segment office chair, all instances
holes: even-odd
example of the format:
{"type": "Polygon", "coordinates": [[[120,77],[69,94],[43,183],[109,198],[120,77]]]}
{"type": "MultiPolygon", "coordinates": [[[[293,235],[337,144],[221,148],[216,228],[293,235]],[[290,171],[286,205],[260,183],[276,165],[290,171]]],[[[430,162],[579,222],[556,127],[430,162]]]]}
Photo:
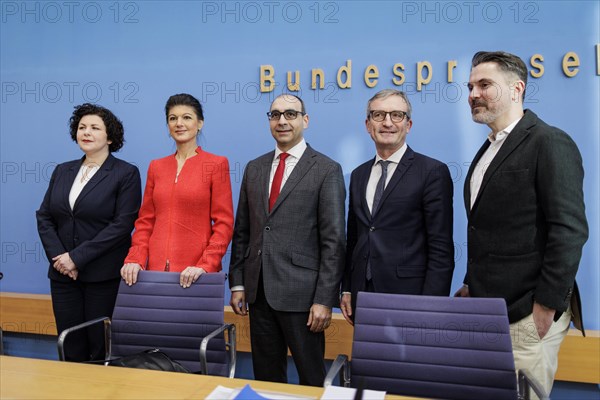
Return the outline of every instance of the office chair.
{"type": "Polygon", "coordinates": [[[121,281],[112,318],[105,317],[86,322],[63,331],[58,340],[59,360],[65,361],[64,348],[65,340],[71,332],[99,323],[104,323],[106,350],[106,360],[138,353],[156,347],[191,371],[199,371],[204,374],[234,377],[236,362],[236,339],[235,324],[224,324],[224,273],[205,273],[190,287],[185,289],[180,286],[178,273],[147,271],[140,271],[137,283],[131,286],[121,281]],[[227,332],[228,339],[226,342],[224,332],[227,332]]]}
{"type": "Polygon", "coordinates": [[[515,372],[506,306],[503,299],[479,298],[455,298],[358,292],[351,363],[346,355],[338,355],[325,379],[325,386],[329,386],[339,371],[340,381],[345,386],[386,391],[390,393],[431,398],[456,399],[529,399],[529,387],[542,399],[549,398],[539,384],[528,377],[525,371],[515,372]]]}

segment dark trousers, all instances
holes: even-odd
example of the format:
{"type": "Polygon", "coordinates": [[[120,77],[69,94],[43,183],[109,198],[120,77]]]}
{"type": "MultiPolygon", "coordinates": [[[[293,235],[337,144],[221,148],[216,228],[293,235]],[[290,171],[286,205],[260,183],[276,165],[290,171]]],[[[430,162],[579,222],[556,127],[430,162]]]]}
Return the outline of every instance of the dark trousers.
{"type": "MultiPolygon", "coordinates": [[[[112,317],[119,285],[121,278],[100,282],[87,282],[76,281],[62,282],[51,280],[51,296],[58,334],[68,328],[93,319],[106,316],[112,317]]],[[[67,361],[76,361],[103,360],[105,356],[104,333],[103,324],[97,324],[92,327],[69,335],[65,343],[65,357],[67,361]]]]}
{"type": "Polygon", "coordinates": [[[266,300],[261,276],[257,293],[256,301],[250,305],[250,324],[252,355],[254,375],[256,380],[287,383],[287,351],[289,347],[291,353],[298,372],[301,385],[322,386],[325,376],[324,354],[325,350],[325,338],[323,332],[317,333],[312,333],[306,325],[309,316],[309,312],[283,312],[272,309],[266,300]]]}

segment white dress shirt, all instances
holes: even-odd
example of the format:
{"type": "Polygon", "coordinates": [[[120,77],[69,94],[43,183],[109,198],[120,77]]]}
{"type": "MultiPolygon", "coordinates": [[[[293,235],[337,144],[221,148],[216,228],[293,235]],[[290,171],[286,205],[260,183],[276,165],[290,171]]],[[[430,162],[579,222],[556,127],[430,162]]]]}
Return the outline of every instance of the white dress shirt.
{"type": "Polygon", "coordinates": [[[82,164],[78,173],[74,181],[69,194],[69,203],[72,211],[77,199],[84,187],[100,168],[98,164],[87,164],[89,165],[82,164]]]}
{"type": "Polygon", "coordinates": [[[481,186],[483,178],[488,167],[501,148],[507,137],[522,117],[521,117],[502,130],[496,133],[495,136],[492,131],[488,135],[488,139],[491,143],[490,145],[479,160],[474,170],[470,180],[470,190],[471,194],[470,201],[470,208],[472,208],[481,186]]]}
{"type": "MultiPolygon", "coordinates": [[[[281,190],[294,169],[296,165],[304,153],[307,147],[307,144],[303,138],[300,142],[286,152],[290,155],[285,159],[285,168],[280,189],[281,190]]],[[[279,163],[279,157],[282,152],[278,147],[276,147],[271,169],[269,182],[268,193],[270,193],[273,179],[277,168],[279,163]]]]}
{"type": "MultiPolygon", "coordinates": [[[[372,212],[372,207],[377,185],[382,175],[382,168],[379,164],[379,161],[384,159],[377,154],[372,168],[366,190],[366,199],[369,210],[372,212]]],[[[386,180],[384,187],[385,188],[393,175],[399,163],[406,151],[407,147],[406,143],[394,153],[385,161],[389,161],[386,180]]]]}

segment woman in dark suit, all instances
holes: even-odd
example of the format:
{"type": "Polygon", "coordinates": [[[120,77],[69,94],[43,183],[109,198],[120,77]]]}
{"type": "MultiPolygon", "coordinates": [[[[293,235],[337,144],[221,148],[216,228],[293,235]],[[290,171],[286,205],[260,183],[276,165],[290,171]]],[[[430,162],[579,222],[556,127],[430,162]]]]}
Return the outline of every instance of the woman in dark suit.
{"type": "MultiPolygon", "coordinates": [[[[120,280],[120,269],[131,243],[131,234],[141,201],[141,188],[140,175],[137,167],[114,157],[111,153],[119,150],[124,144],[124,130],[121,121],[109,110],[100,106],[87,103],[76,107],[70,119],[70,135],[84,153],[83,158],[58,165],[53,172],[47,192],[37,213],[38,231],[50,264],[48,275],[50,281],[53,307],[58,333],[70,327],[95,318],[112,315],[120,280]]],[[[78,361],[104,358],[104,346],[102,326],[71,336],[65,346],[67,360],[78,361]]]]}

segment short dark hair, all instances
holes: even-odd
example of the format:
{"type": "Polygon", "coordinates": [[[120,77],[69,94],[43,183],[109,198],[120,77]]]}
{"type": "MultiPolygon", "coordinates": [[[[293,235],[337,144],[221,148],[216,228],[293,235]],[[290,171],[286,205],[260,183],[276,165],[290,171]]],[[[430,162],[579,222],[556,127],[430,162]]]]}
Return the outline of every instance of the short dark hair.
{"type": "Polygon", "coordinates": [[[411,119],[412,111],[412,106],[405,92],[394,89],[383,89],[375,94],[372,98],[369,99],[367,106],[367,118],[369,118],[371,109],[370,108],[372,102],[379,99],[385,99],[392,96],[397,96],[403,99],[407,106],[407,110],[406,114],[409,120],[411,119]]]}
{"type": "Polygon", "coordinates": [[[111,142],[109,145],[109,152],[118,152],[123,146],[125,141],[124,138],[124,128],[122,122],[108,109],[97,104],[85,103],[74,107],[75,108],[69,121],[70,129],[70,134],[73,141],[77,142],[77,133],[80,121],[85,115],[96,115],[102,119],[106,128],[107,138],[111,142]]]}
{"type": "Polygon", "coordinates": [[[302,99],[299,97],[293,94],[289,93],[283,93],[275,98],[271,104],[271,108],[275,100],[281,97],[288,96],[292,97],[296,99],[300,102],[301,106],[301,111],[302,113],[306,113],[306,110],[305,105],[302,99]]]}
{"type": "Polygon", "coordinates": [[[501,51],[495,51],[491,52],[485,51],[480,51],[473,56],[471,69],[482,63],[491,62],[496,63],[503,72],[507,72],[515,74],[519,79],[523,81],[526,87],[528,77],[527,68],[523,60],[519,57],[513,54],[501,51]]]}
{"type": "Polygon", "coordinates": [[[191,107],[194,111],[198,119],[204,121],[203,111],[201,103],[193,96],[189,94],[185,93],[181,93],[170,96],[166,103],[165,108],[165,112],[167,123],[170,110],[174,107],[182,105],[191,107]]]}

